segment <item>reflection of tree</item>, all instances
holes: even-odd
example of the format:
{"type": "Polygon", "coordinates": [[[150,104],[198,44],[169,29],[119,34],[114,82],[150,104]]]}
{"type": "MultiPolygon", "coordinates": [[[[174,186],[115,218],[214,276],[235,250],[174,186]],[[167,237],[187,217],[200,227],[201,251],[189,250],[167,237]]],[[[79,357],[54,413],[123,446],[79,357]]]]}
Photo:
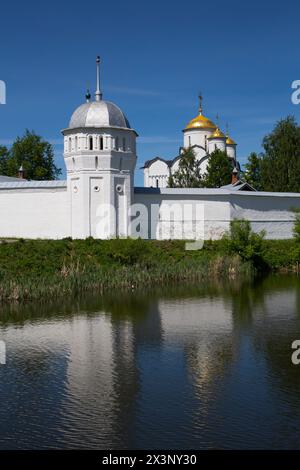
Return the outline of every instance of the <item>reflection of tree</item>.
{"type": "Polygon", "coordinates": [[[300,401],[300,368],[292,364],[291,359],[292,352],[291,345],[295,339],[300,339],[300,311],[299,307],[300,287],[300,281],[295,277],[288,276],[266,281],[265,288],[265,303],[263,311],[255,310],[256,320],[253,327],[253,343],[257,352],[266,358],[268,366],[267,370],[269,375],[268,378],[273,388],[274,393],[289,396],[289,402],[291,407],[299,409],[300,401]]]}

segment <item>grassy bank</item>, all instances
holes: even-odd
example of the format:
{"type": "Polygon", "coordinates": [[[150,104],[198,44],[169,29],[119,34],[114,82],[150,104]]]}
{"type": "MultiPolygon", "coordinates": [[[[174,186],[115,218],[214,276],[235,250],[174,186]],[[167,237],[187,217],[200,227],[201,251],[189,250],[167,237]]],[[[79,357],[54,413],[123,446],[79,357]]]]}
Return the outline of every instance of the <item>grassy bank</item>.
{"type": "MultiPolygon", "coordinates": [[[[67,240],[47,241],[40,240],[32,241],[21,240],[1,242],[0,247],[0,301],[37,299],[46,301],[49,297],[54,298],[81,293],[88,290],[96,290],[100,292],[106,292],[112,289],[133,289],[169,283],[190,282],[204,282],[208,279],[231,278],[242,275],[249,276],[256,268],[253,263],[234,253],[228,253],[222,242],[207,242],[202,250],[194,251],[186,251],[184,241],[109,240],[67,240]]],[[[297,243],[293,240],[276,241],[264,240],[260,266],[266,271],[284,269],[293,270],[297,269],[297,243]]]]}
{"type": "Polygon", "coordinates": [[[91,289],[103,292],[112,289],[133,289],[166,283],[203,281],[208,278],[227,278],[250,272],[250,263],[242,263],[238,256],[229,256],[219,250],[216,244],[208,244],[203,250],[195,251],[186,251],[184,241],[174,241],[112,240],[66,240],[48,241],[39,240],[33,241],[8,241],[0,244],[0,300],[20,300],[43,299],[78,294],[91,289]]]}

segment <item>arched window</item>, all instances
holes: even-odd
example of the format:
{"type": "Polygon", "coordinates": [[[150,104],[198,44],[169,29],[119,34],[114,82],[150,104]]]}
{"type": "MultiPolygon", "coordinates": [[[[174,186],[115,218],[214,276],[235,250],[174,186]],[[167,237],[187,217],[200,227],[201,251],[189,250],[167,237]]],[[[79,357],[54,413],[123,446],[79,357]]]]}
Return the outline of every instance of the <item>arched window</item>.
{"type": "Polygon", "coordinates": [[[76,159],[72,158],[73,170],[74,172],[75,168],[75,160],[76,159]]]}
{"type": "Polygon", "coordinates": [[[76,135],[75,140],[75,151],[77,151],[78,145],[78,138],[76,135]]]}
{"type": "Polygon", "coordinates": [[[160,187],[159,186],[159,180],[157,177],[156,182],[156,188],[160,187]]]}
{"type": "Polygon", "coordinates": [[[95,159],[95,169],[98,169],[98,156],[96,156],[95,159]]]}
{"type": "Polygon", "coordinates": [[[69,138],[68,145],[68,151],[71,152],[72,148],[71,149],[72,145],[72,141],[70,136],[69,138]]]}
{"type": "Polygon", "coordinates": [[[217,150],[217,145],[215,143],[215,150],[217,150]]]}
{"type": "Polygon", "coordinates": [[[93,150],[93,137],[89,137],[89,150],[93,150]]]}
{"type": "Polygon", "coordinates": [[[126,149],[126,140],[127,139],[123,138],[123,150],[125,153],[126,149]]]}
{"type": "Polygon", "coordinates": [[[188,137],[189,141],[189,148],[191,145],[191,136],[188,137]]]}
{"type": "Polygon", "coordinates": [[[119,150],[119,140],[117,136],[115,139],[115,149],[118,150],[119,150]]]}
{"type": "Polygon", "coordinates": [[[103,137],[100,137],[100,150],[103,150],[103,137]]]}

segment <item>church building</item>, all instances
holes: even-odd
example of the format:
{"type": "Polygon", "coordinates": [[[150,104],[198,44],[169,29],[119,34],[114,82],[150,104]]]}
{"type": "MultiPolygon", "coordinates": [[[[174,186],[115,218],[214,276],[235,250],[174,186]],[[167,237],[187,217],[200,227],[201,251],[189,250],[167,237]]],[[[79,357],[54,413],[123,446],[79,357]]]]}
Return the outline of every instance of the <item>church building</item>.
{"type": "Polygon", "coordinates": [[[203,115],[202,108],[202,97],[200,94],[199,99],[199,114],[189,122],[183,130],[183,145],[179,150],[179,155],[171,160],[167,160],[160,157],[156,157],[150,160],[146,161],[143,167],[144,173],[144,187],[156,187],[163,188],[168,186],[169,177],[177,171],[181,155],[184,148],[192,148],[199,163],[201,175],[206,174],[206,168],[209,155],[214,151],[218,149],[227,153],[233,168],[241,169],[237,161],[236,148],[237,145],[227,132],[225,136],[219,126],[203,115]]]}

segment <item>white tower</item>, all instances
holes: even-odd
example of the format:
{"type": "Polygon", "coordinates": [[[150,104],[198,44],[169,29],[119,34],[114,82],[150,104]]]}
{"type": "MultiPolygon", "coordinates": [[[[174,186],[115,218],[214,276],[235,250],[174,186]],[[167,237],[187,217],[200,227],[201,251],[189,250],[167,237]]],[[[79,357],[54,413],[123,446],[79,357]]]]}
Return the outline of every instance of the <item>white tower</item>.
{"type": "MultiPolygon", "coordinates": [[[[230,158],[235,162],[236,162],[237,155],[236,154],[236,147],[237,145],[235,141],[230,137],[228,132],[228,128],[227,127],[226,138],[226,151],[229,158],[230,158]]],[[[233,164],[235,165],[235,163],[233,164]]]]}
{"type": "Polygon", "coordinates": [[[102,94],[100,88],[100,58],[97,56],[97,84],[95,96],[95,101],[91,101],[90,92],[86,93],[86,102],[77,108],[72,115],[68,128],[62,131],[64,138],[64,157],[67,170],[67,178],[71,209],[71,234],[73,238],[86,238],[90,236],[97,238],[108,238],[128,236],[128,211],[133,199],[133,181],[136,162],[136,141],[137,133],[130,125],[122,110],[111,102],[102,100],[102,94]]]}
{"type": "Polygon", "coordinates": [[[217,128],[214,132],[208,139],[209,143],[209,148],[208,146],[209,153],[211,153],[218,149],[225,152],[226,150],[226,137],[221,131],[218,126],[217,128]]]}

